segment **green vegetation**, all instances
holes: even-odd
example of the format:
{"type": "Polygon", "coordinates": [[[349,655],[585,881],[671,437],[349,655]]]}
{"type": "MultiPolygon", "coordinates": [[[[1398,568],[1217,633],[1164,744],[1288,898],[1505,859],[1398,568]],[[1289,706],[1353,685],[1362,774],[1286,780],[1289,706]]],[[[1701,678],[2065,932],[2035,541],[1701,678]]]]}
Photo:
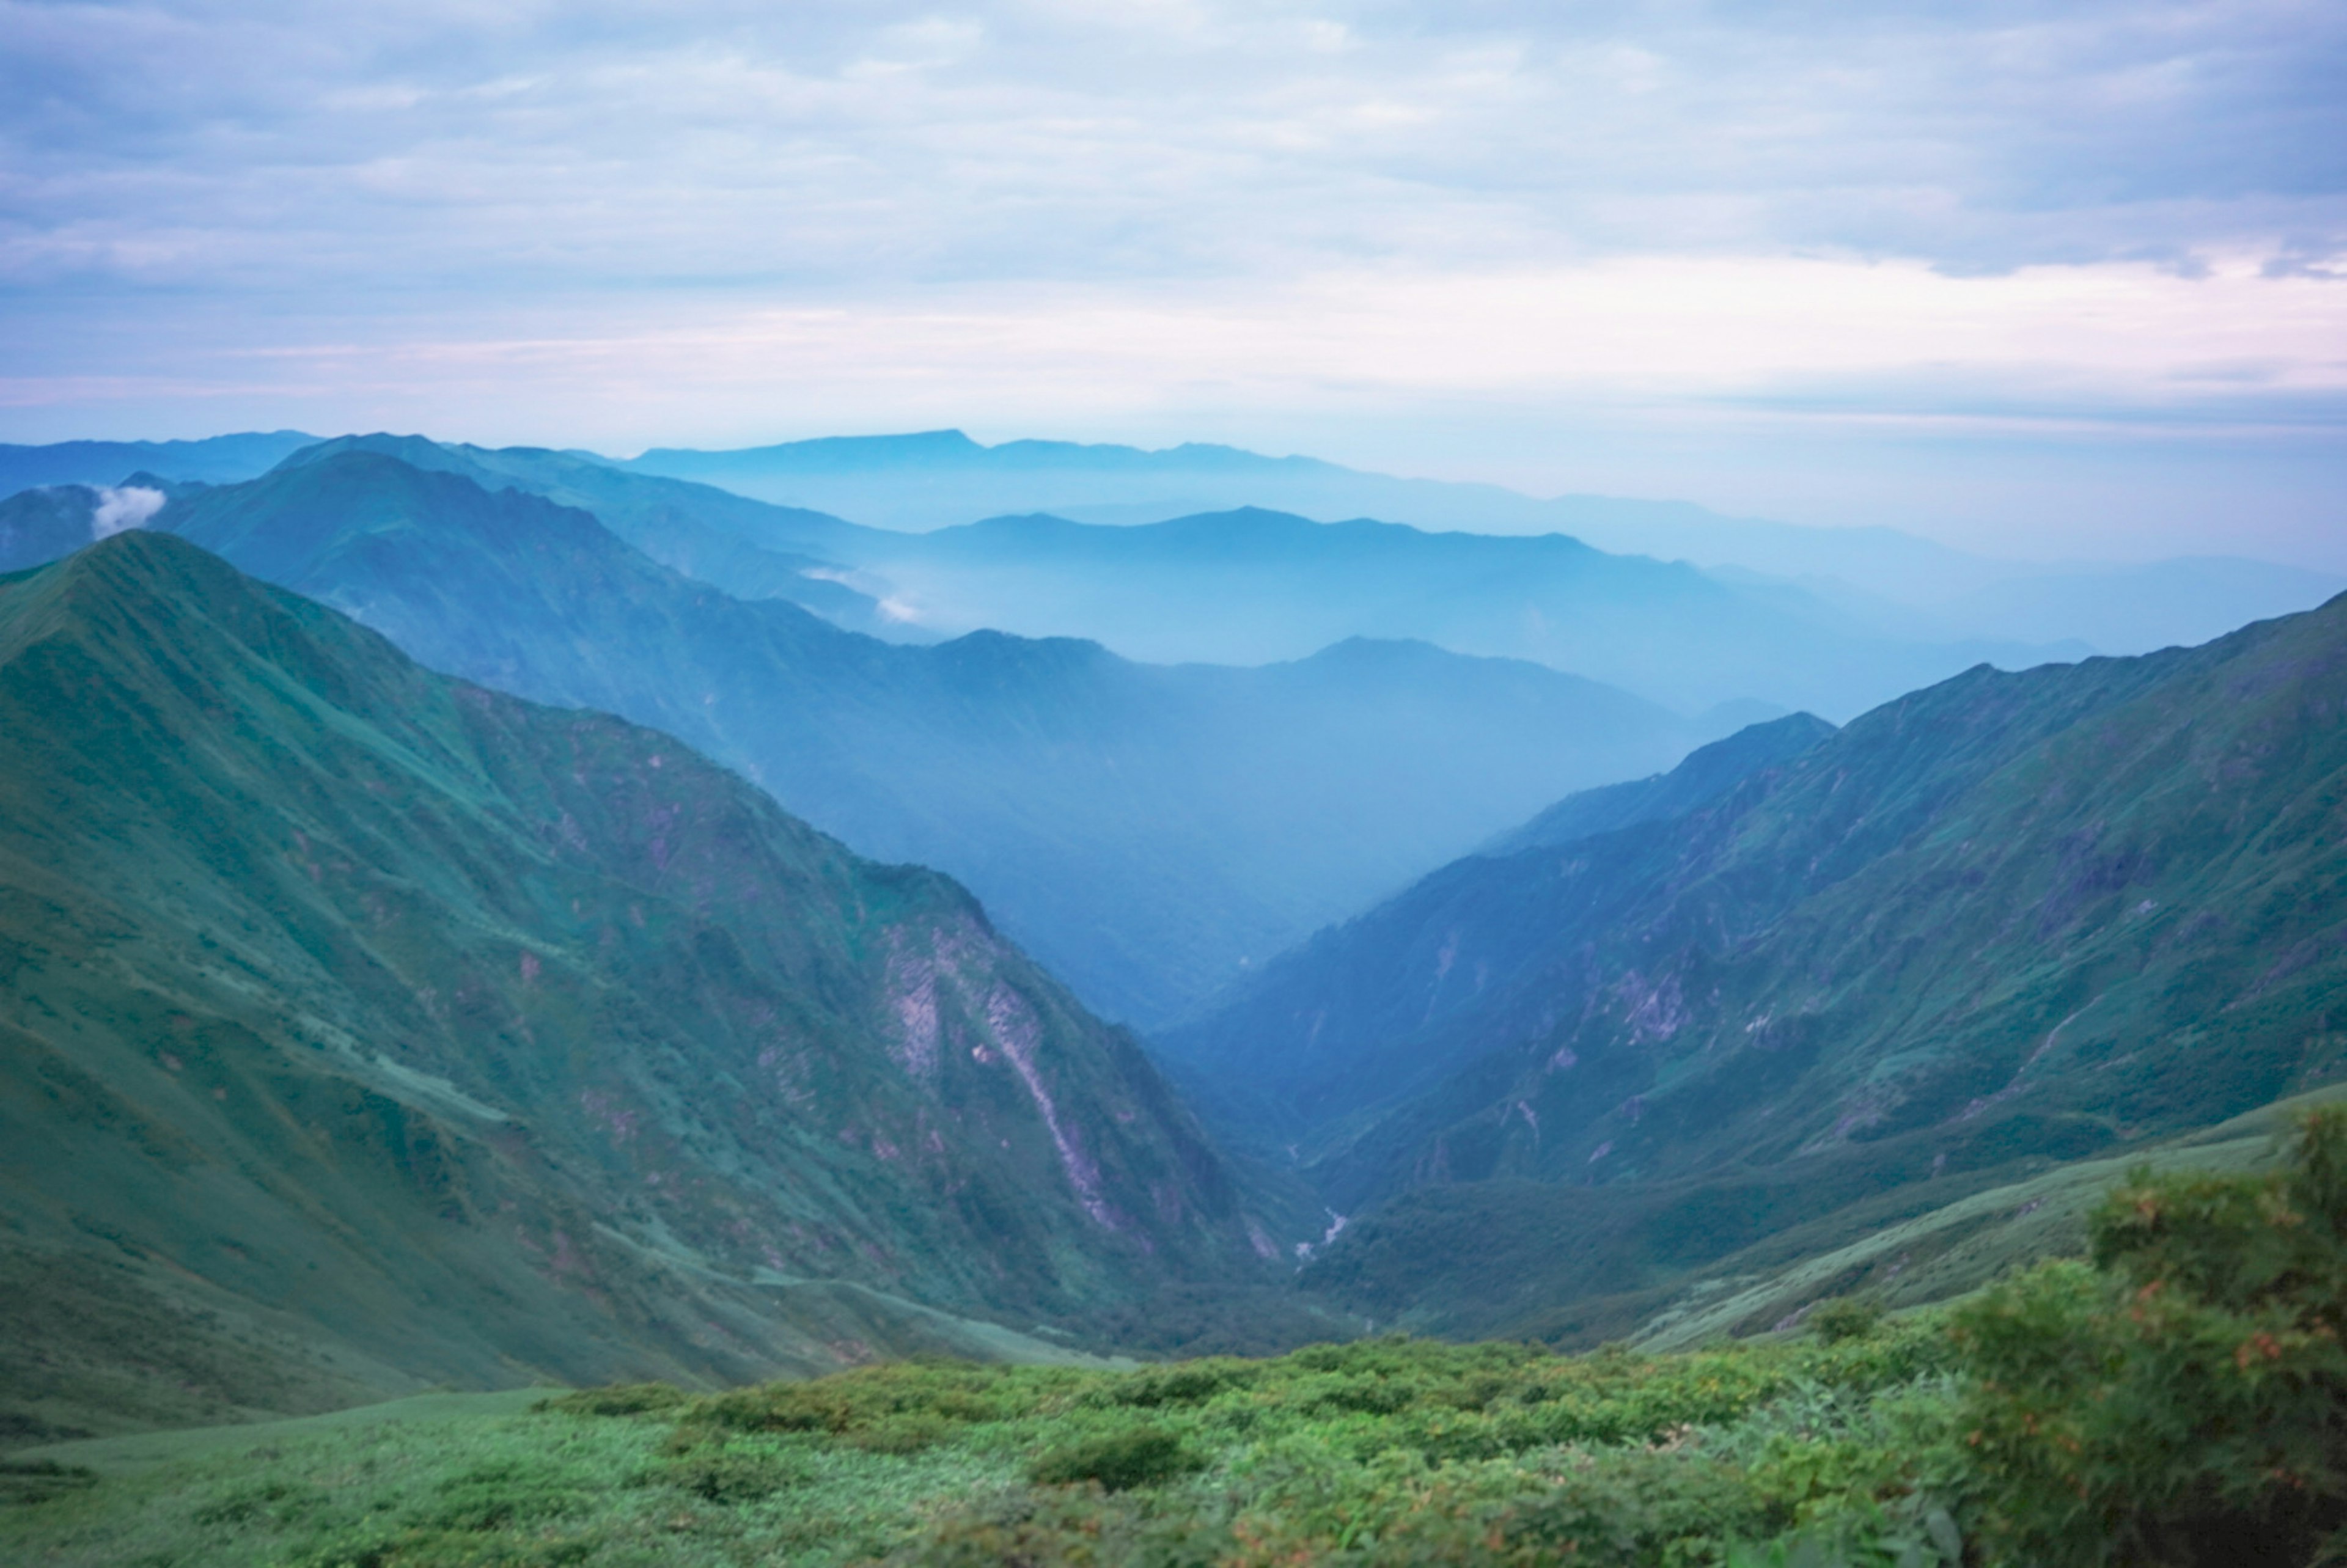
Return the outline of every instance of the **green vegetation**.
{"type": "Polygon", "coordinates": [[[599,714],[543,708],[437,676],[334,611],[257,583],[182,540],[133,530],[0,589],[0,1444],[25,1444],[330,1409],[432,1388],[661,1378],[703,1389],[928,1352],[978,1359],[1084,1360],[1106,1315],[1184,1289],[1204,1296],[1189,1326],[1213,1333],[1217,1287],[1266,1294],[1277,1280],[1235,1179],[1129,1037],[1098,1020],[997,933],[965,891],[934,872],[864,862],[676,741],[599,714]]]}
{"type": "Polygon", "coordinates": [[[2018,1561],[2309,1563],[2326,1536],[2334,1553],[2347,1544],[2347,1109],[2310,1114],[2290,1164],[2264,1176],[2141,1177],[2116,1191],[2094,1218],[2094,1267],[2055,1263],[2000,1286],[1956,1315],[1953,1337],[1973,1375],[1962,1419],[1981,1489],[1999,1504],[1984,1520],[2001,1547],[2018,1561]]]}
{"type": "Polygon", "coordinates": [[[1590,835],[1463,860],[1265,967],[1222,1010],[1158,1041],[1218,1134],[1283,1150],[1348,1227],[1310,1261],[1304,1286],[1333,1308],[1421,1331],[1578,1341],[1630,1333],[1694,1282],[1766,1273],[2066,1162],[2139,1156],[2153,1143],[2347,1077],[2347,617],[2346,600],[2189,649],[2006,673],[1984,667],[1875,710],[1796,754],[1767,760],[1726,789],[1717,779],[1655,782],[1683,815],[1606,827],[1650,794],[1640,789],[1563,804],[1549,826],[1590,835]]]}
{"type": "Polygon", "coordinates": [[[2137,1173],[2095,1214],[2095,1261],[2046,1263],[1950,1310],[1884,1317],[1862,1299],[1825,1303],[1795,1336],[1654,1356],[1616,1346],[1573,1358],[1516,1343],[1452,1345],[1399,1337],[1312,1348],[1275,1359],[1208,1358],[1123,1371],[913,1360],[698,1398],[645,1384],[556,1396],[525,1415],[332,1428],[97,1483],[69,1445],[11,1466],[26,1502],[0,1515],[0,1551],[53,1563],[280,1563],[327,1568],[497,1563],[1283,1564],[1527,1563],[2024,1565],[2311,1563],[2347,1540],[2347,1109],[2305,1116],[2280,1169],[2227,1175],[2137,1173]]]}

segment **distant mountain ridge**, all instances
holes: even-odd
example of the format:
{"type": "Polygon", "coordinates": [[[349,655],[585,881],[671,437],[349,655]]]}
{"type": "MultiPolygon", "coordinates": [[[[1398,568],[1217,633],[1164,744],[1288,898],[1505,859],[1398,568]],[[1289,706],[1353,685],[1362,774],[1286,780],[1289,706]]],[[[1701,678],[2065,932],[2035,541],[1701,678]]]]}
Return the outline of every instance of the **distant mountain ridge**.
{"type": "MultiPolygon", "coordinates": [[[[966,892],[935,872],[863,862],[674,740],[600,714],[540,707],[425,671],[375,634],[168,536],[133,530],[39,572],[0,579],[0,1216],[9,1276],[131,1267],[159,1331],[188,1292],[271,1320],[294,1345],[282,1380],[491,1384],[663,1376],[720,1380],[831,1367],[893,1348],[1047,1356],[1048,1347],[949,1313],[1077,1327],[1167,1283],[1247,1279],[1267,1245],[1222,1163],[1128,1037],[1100,1023],[994,931],[966,892]]],[[[61,1370],[89,1337],[67,1323],[0,1354],[8,1397],[71,1400],[61,1370]]],[[[115,1345],[116,1372],[177,1349],[115,1345]]],[[[122,1399],[176,1399],[133,1378],[122,1399]]],[[[246,1354],[190,1325],[217,1358],[246,1354]]]]}
{"type": "MultiPolygon", "coordinates": [[[[477,464],[567,504],[587,506],[657,560],[747,597],[793,596],[845,623],[901,638],[921,634],[902,618],[815,587],[825,571],[759,559],[758,550],[848,559],[816,543],[820,529],[789,528],[780,538],[747,498],[807,509],[840,528],[924,531],[1002,515],[1054,514],[1080,522],[1132,525],[1253,507],[1334,522],[1366,516],[1430,529],[1520,535],[1563,533],[1614,554],[1689,560],[1732,586],[1790,588],[1892,641],[2051,645],[2076,639],[2093,651],[2123,654],[2202,641],[2248,621],[2308,608],[2347,587],[2339,575],[2223,556],[2137,563],[1993,560],[1883,527],[1819,528],[1723,516],[1690,503],[1576,495],[1542,499],[1488,484],[1399,478],[1300,456],[1277,457],[1196,442],[1163,450],[1031,439],[985,446],[950,429],[900,436],[831,437],[722,453],[662,447],[621,463],[585,452],[438,445],[442,456],[425,456],[419,437],[350,436],[426,466],[477,464]],[[621,477],[672,486],[665,497],[622,494],[621,477]],[[712,529],[713,488],[732,492],[732,515],[712,529]],[[689,497],[674,483],[699,482],[689,497]]],[[[313,438],[281,431],[181,442],[79,442],[0,448],[0,497],[40,485],[113,486],[138,470],[178,481],[230,482],[254,477],[313,438]]]]}
{"type": "Polygon", "coordinates": [[[268,433],[241,433],[192,440],[139,441],[72,441],[44,446],[0,445],[0,498],[36,487],[67,486],[111,487],[140,470],[171,479],[217,483],[239,481],[258,476],[292,453],[317,442],[317,436],[286,430],[268,433]]]}
{"type": "Polygon", "coordinates": [[[890,528],[928,531],[999,514],[1050,513],[1083,522],[1131,525],[1254,506],[1330,522],[1366,517],[1426,528],[1512,535],[1565,534],[1608,552],[1759,573],[1840,608],[1877,632],[1921,641],[2053,643],[2081,638],[2096,652],[2130,653],[2203,641],[2252,620],[2307,609],[2347,587],[2339,576],[2236,559],[2136,565],[1994,561],[1886,527],[1819,528],[1721,515],[1688,502],[1581,495],[1538,498],[1490,484],[1402,478],[1299,456],[1276,457],[1196,443],[1162,450],[1034,440],[984,446],[956,430],[898,436],[836,437],[724,452],[654,449],[625,465],[633,470],[691,478],[768,500],[815,507],[890,528]]]}
{"type": "Polygon", "coordinates": [[[1608,682],[1690,712],[1747,700],[1846,714],[1984,660],[2016,666],[2086,651],[1983,643],[1936,643],[1885,634],[1795,589],[1735,587],[1687,564],[1611,554],[1562,534],[1520,537],[1436,532],[1364,518],[1322,524],[1291,514],[1250,507],[1127,527],[1084,525],[1049,516],[999,518],[924,534],[862,533],[840,548],[922,622],[948,634],[980,625],[1092,638],[1148,661],[1254,663],[1296,657],[1347,635],[1419,639],[1467,654],[1526,659],[1608,682]]]}
{"type": "Polygon", "coordinates": [[[1186,1081],[1283,1084],[1280,1112],[1244,1095],[1205,1102],[1230,1129],[1296,1144],[1329,1204],[1349,1214],[1372,1205],[1309,1275],[1359,1310],[1418,1309],[1462,1332],[1525,1328],[1578,1298],[1659,1288],[1678,1270],[1855,1204],[1931,1205],[2028,1163],[2099,1155],[2148,1136],[2209,1123],[2347,1073],[2347,598],[2192,649],[2005,674],[1983,668],[1887,704],[1682,815],[1454,864],[1391,902],[1276,961],[1227,1009],[1164,1040],[1186,1081]],[[1485,1260],[1471,1278],[1428,1285],[1435,1245],[1485,1260]]]}
{"type": "MultiPolygon", "coordinates": [[[[845,626],[901,641],[935,641],[979,630],[1092,639],[1143,661],[1255,664],[1303,658],[1348,637],[1416,639],[1470,654],[1532,660],[1697,713],[1728,702],[1809,705],[1845,713],[1985,659],[2014,666],[2086,651],[1983,643],[1935,646],[1868,627],[1820,600],[1781,585],[1740,589],[1685,565],[1610,555],[1560,534],[1528,538],[1437,533],[1366,519],[1327,524],[1254,507],[1130,528],[1092,527],[1049,516],[1003,517],[919,535],[857,526],[820,512],[767,505],[684,480],[620,472],[569,453],[454,446],[416,437],[378,435],[336,439],[288,456],[287,466],[365,450],[587,509],[656,560],[741,597],[791,599],[845,626]]],[[[907,441],[907,461],[943,463],[943,483],[958,484],[966,440],[907,441]]],[[[1235,472],[1252,472],[1252,455],[1224,452],[1235,472]]]]}
{"type": "Polygon", "coordinates": [[[490,491],[510,487],[588,511],[621,538],[659,563],[743,599],[786,599],[852,630],[929,641],[842,579],[835,560],[856,556],[857,539],[877,532],[819,512],[773,506],[704,486],[626,473],[588,456],[533,448],[495,449],[379,434],[323,441],[286,455],[277,467],[301,466],[352,452],[374,452],[424,469],[461,475],[490,491]]]}

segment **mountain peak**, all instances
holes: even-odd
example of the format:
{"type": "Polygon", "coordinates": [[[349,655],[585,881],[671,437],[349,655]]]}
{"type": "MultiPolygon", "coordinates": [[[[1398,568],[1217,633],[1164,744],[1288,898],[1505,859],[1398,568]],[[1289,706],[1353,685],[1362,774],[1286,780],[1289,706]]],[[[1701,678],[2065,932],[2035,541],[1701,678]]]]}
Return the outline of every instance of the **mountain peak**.
{"type": "Polygon", "coordinates": [[[1071,1322],[1184,1277],[1249,1277],[1258,1254],[1228,1173],[1137,1050],[998,935],[964,889],[935,871],[866,862],[674,738],[600,713],[540,706],[431,672],[340,613],[254,581],[181,538],[133,531],[0,585],[0,863],[10,869],[0,924],[14,1010],[0,1106],[11,1154],[0,1204],[15,1241],[70,1249],[86,1231],[152,1265],[162,1288],[257,1296],[300,1279],[288,1320],[340,1358],[354,1340],[418,1381],[751,1376],[829,1368],[924,1309],[1071,1322]],[[749,1285],[761,1270],[881,1293],[848,1312],[749,1285]],[[38,1085],[68,1082],[77,1109],[58,1115],[38,1085]]]}

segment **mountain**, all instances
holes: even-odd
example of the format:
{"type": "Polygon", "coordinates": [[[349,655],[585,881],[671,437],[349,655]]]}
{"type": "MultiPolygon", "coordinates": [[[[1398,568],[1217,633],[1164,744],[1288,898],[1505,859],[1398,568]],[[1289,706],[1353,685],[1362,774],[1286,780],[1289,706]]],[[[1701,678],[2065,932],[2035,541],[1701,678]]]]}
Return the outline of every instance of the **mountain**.
{"type": "Polygon", "coordinates": [[[130,531],[41,571],[0,579],[0,1262],[20,1296],[0,1378],[16,1427],[174,1405],[178,1381],[258,1409],[447,1381],[474,1386],[655,1376],[724,1380],[835,1366],[887,1348],[1049,1356],[1049,1347],[975,1317],[1077,1328],[1184,1282],[1245,1281],[1266,1245],[1222,1163],[1128,1035],[1102,1024],[998,934],[966,891],[936,872],[863,861],[675,740],[595,712],[545,708],[425,671],[374,633],[165,535],[130,531]],[[27,1344],[20,1307],[53,1309],[27,1344]]]}
{"type": "MultiPolygon", "coordinates": [[[[1255,508],[1133,528],[1088,527],[1049,517],[1003,518],[921,535],[866,528],[819,512],[774,506],[695,483],[623,471],[581,455],[526,447],[496,450],[378,433],[323,442],[287,456],[286,469],[363,451],[582,508],[651,559],[738,598],[790,600],[842,626],[898,641],[933,641],[982,629],[1099,641],[1126,656],[1155,662],[1257,663],[1298,658],[1350,637],[1422,640],[1465,653],[1532,660],[1697,712],[1731,702],[1810,706],[1843,715],[1984,659],[2012,666],[2085,651],[1915,638],[1868,606],[1852,614],[1801,589],[1773,582],[1731,583],[1685,565],[1607,554],[1560,535],[1528,538],[1441,533],[1363,520],[1330,525],[1255,508]]],[[[0,540],[0,564],[28,566],[32,559],[0,540]]],[[[82,491],[94,514],[102,497],[82,491]]]]}
{"type": "MultiPolygon", "coordinates": [[[[77,485],[27,489],[0,500],[0,572],[24,570],[64,557],[106,535],[97,516],[108,498],[106,491],[77,485]]],[[[163,498],[160,490],[149,492],[159,504],[163,498]]]]}
{"type": "Polygon", "coordinates": [[[1272,965],[1228,1009],[1165,1040],[1164,1052],[1193,1081],[1276,1084],[1277,1096],[1224,1094],[1214,1112],[1255,1140],[1291,1143],[1333,1208],[1380,1205],[1330,1248],[1314,1276],[1358,1309],[1423,1310],[1456,1327],[1554,1323],[1560,1301],[1655,1289],[1685,1271],[1793,1225],[1882,1224],[2047,1162],[2116,1153],[2147,1137],[2212,1122],[2347,1071],[2347,598],[2195,648],[2006,674],[1984,667],[1880,708],[1680,815],[1462,861],[1272,965]],[[1438,1257],[1476,1261],[1431,1286],[1438,1257]]]}
{"type": "Polygon", "coordinates": [[[934,865],[969,882],[1008,931],[1099,1009],[1139,1024],[1168,1020],[1259,959],[1466,849],[1564,789],[1650,771],[1706,737],[1670,712],[1609,688],[1526,663],[1464,658],[1423,646],[1351,641],[1305,660],[1258,669],[1139,666],[1088,643],[977,634],[938,647],[898,646],[846,631],[786,601],[742,601],[656,565],[585,512],[363,450],[293,465],[241,486],[181,489],[152,520],[254,574],[343,610],[434,668],[540,701],[602,709],[666,730],[743,772],[793,810],[872,857],[934,865]]]}
{"type": "Polygon", "coordinates": [[[171,479],[220,483],[246,479],[261,474],[294,451],[313,444],[318,438],[294,431],[228,435],[196,440],[141,441],[74,441],[44,446],[0,445],[0,497],[36,487],[70,486],[102,487],[117,485],[128,476],[140,471],[171,479]]]}
{"type": "Polygon", "coordinates": [[[767,500],[812,507],[894,529],[929,530],[998,515],[1045,513],[1079,521],[1127,526],[1255,506],[1329,522],[1368,516],[1429,529],[1524,535],[1563,533],[1604,551],[1755,573],[1851,612],[1880,634],[1908,641],[2056,643],[2079,640],[2094,651],[2122,654],[2203,641],[2249,620],[2310,608],[2347,587],[2337,576],[2235,559],[2132,566],[1998,561],[1887,528],[1819,528],[1721,515],[1687,502],[1572,495],[1542,499],[1491,485],[1394,477],[1300,456],[1272,457],[1225,446],[1192,444],[1160,451],[1032,440],[984,446],[954,430],[907,436],[823,439],[734,451],[650,450],[626,466],[631,470],[697,480],[767,500]]]}
{"type": "Polygon", "coordinates": [[[1635,825],[1682,816],[1726,794],[1752,775],[1790,760],[1835,733],[1834,726],[1809,713],[1798,713],[1752,725],[1692,753],[1669,772],[1574,794],[1485,845],[1481,854],[1496,858],[1527,849],[1561,845],[1635,825]]]}
{"type": "Polygon", "coordinates": [[[1086,526],[1047,516],[1001,518],[920,535],[866,531],[838,548],[915,620],[943,633],[991,625],[1031,634],[1089,636],[1143,660],[1251,662],[1294,657],[1345,636],[1419,639],[1465,653],[1525,659],[1605,682],[1692,712],[1742,699],[1847,714],[1982,661],[2029,664],[2066,651],[2015,644],[1935,643],[1883,633],[1794,588],[1734,586],[1686,564],[1609,554],[1559,533],[1525,538],[1435,532],[1366,519],[1323,524],[1288,514],[1247,508],[1129,527],[1086,526]]]}
{"type": "Polygon", "coordinates": [[[651,559],[742,599],[785,598],[845,627],[905,639],[932,640],[918,627],[848,583],[837,561],[856,559],[865,538],[880,533],[822,513],[769,505],[712,487],[626,472],[587,456],[537,448],[489,448],[378,433],[320,442],[285,456],[282,466],[301,466],[352,451],[384,454],[422,469],[457,474],[489,490],[513,488],[587,511],[651,559]]]}
{"type": "Polygon", "coordinates": [[[1492,982],[1552,942],[1554,934],[1523,907],[1553,879],[1552,856],[1523,856],[1636,825],[1678,819],[1819,744],[1836,731],[1811,714],[1798,713],[1747,728],[1695,751],[1667,773],[1576,793],[1368,912],[1321,931],[1231,989],[1212,1014],[1158,1034],[1157,1051],[1232,1139],[1302,1160],[1471,1064],[1487,1047],[1474,1013],[1492,982]],[[1461,952],[1460,909],[1480,917],[1477,945],[1461,952]],[[1463,1028],[1434,1027],[1464,1014],[1463,1028]]]}
{"type": "Polygon", "coordinates": [[[511,487],[587,510],[654,559],[739,597],[790,599],[842,625],[898,640],[933,641],[983,629],[1100,641],[1125,656],[1154,662],[1258,663],[1296,658],[1352,637],[1422,640],[1465,653],[1532,660],[1695,712],[1756,698],[1773,710],[1802,703],[1845,714],[1984,659],[2022,665],[2067,651],[2009,643],[1924,643],[1782,584],[1733,585],[1684,565],[1607,554],[1560,535],[1529,538],[1437,532],[1358,519],[1330,526],[1255,507],[1131,528],[1088,527],[1049,516],[1007,517],[924,534],[861,527],[822,513],[768,505],[695,483],[618,470],[575,455],[518,448],[496,451],[379,434],[336,439],[287,457],[287,467],[359,449],[468,477],[491,491],[511,487]]]}

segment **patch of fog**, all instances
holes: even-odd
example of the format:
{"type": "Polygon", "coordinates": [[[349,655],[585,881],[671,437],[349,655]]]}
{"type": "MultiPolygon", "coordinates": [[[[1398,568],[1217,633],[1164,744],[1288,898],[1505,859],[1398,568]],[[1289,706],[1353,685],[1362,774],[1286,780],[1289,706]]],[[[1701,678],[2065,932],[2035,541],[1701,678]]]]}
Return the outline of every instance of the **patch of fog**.
{"type": "Polygon", "coordinates": [[[1295,1245],[1295,1253],[1300,1264],[1309,1264],[1319,1251],[1331,1244],[1347,1228],[1350,1217],[1329,1208],[1325,1210],[1331,1222],[1318,1243],[1301,1242],[1295,1245]]]}
{"type": "Polygon", "coordinates": [[[98,487],[96,492],[98,503],[91,517],[92,541],[101,540],[126,530],[145,527],[163,507],[167,498],[161,491],[146,487],[128,486],[120,487],[98,487]]]}

